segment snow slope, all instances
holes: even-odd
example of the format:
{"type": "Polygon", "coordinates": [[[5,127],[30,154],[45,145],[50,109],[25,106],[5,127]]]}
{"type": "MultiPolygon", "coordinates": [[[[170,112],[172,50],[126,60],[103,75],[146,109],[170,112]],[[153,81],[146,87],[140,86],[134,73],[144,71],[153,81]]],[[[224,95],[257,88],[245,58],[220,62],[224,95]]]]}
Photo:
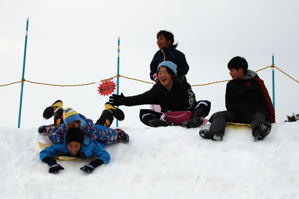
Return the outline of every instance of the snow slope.
{"type": "Polygon", "coordinates": [[[78,169],[87,162],[75,161],[59,162],[66,169],[57,175],[48,174],[48,166],[40,161],[38,156],[39,150],[36,142],[42,138],[37,134],[36,129],[28,129],[0,128],[0,152],[1,156],[0,173],[1,178],[0,193],[0,199],[13,198],[31,199],[50,198],[58,199],[63,198],[81,199],[86,198],[101,198],[105,199],[114,198],[145,199],[174,198],[183,199],[214,198],[233,199],[248,198],[252,199],[261,198],[267,199],[280,198],[299,198],[299,123],[279,123],[273,125],[272,132],[264,141],[254,142],[249,129],[235,129],[227,128],[226,134],[222,142],[217,142],[201,139],[198,135],[198,129],[184,129],[180,127],[144,128],[123,128],[130,134],[131,140],[130,144],[118,144],[107,147],[112,157],[111,162],[96,169],[94,173],[90,175],[84,174],[78,169]]]}

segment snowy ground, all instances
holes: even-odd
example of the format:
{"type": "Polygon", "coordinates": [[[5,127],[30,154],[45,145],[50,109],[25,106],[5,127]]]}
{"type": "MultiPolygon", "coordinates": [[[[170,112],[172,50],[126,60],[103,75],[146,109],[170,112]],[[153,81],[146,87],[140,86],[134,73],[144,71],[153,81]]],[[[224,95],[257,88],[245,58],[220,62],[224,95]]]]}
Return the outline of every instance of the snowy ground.
{"type": "Polygon", "coordinates": [[[0,147],[1,159],[0,174],[1,178],[0,193],[0,199],[23,198],[33,199],[48,198],[81,198],[101,198],[106,199],[113,198],[146,199],[169,198],[190,199],[207,198],[211,199],[216,198],[231,199],[250,198],[254,199],[261,198],[265,199],[282,198],[299,198],[299,123],[280,123],[273,125],[272,132],[264,141],[254,142],[249,129],[227,129],[223,142],[215,142],[201,139],[198,135],[198,129],[187,130],[180,127],[152,128],[123,128],[130,134],[131,140],[130,144],[118,144],[107,147],[112,157],[111,162],[107,165],[99,167],[92,175],[85,175],[79,169],[85,162],[77,161],[60,162],[65,169],[58,175],[48,174],[48,166],[40,161],[38,157],[39,149],[36,142],[41,138],[37,135],[36,129],[26,129],[0,128],[0,147]]]}

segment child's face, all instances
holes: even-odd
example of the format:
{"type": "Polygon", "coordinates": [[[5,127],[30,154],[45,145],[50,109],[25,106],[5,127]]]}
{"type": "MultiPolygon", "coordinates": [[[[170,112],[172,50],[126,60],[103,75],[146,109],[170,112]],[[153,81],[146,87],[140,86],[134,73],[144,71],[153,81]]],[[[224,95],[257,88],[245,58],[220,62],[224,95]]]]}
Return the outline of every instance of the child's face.
{"type": "Polygon", "coordinates": [[[165,88],[170,88],[171,84],[172,86],[173,79],[172,75],[168,73],[167,69],[165,68],[167,67],[163,67],[163,66],[159,68],[158,73],[158,79],[162,86],[167,87],[165,88]]]}
{"type": "Polygon", "coordinates": [[[159,36],[157,38],[157,44],[160,50],[161,49],[168,48],[170,46],[171,42],[171,41],[166,39],[163,35],[159,36]]]}
{"type": "Polygon", "coordinates": [[[233,78],[231,79],[242,79],[243,78],[245,74],[244,73],[244,69],[242,68],[238,69],[239,70],[235,69],[229,69],[231,77],[233,78]]]}
{"type": "Polygon", "coordinates": [[[68,149],[73,156],[76,156],[80,150],[81,146],[81,143],[74,141],[73,141],[69,143],[68,142],[67,147],[68,149]]]}
{"type": "Polygon", "coordinates": [[[72,122],[68,124],[67,125],[66,127],[67,129],[72,128],[80,128],[80,121],[75,121],[73,122],[72,122]]]}

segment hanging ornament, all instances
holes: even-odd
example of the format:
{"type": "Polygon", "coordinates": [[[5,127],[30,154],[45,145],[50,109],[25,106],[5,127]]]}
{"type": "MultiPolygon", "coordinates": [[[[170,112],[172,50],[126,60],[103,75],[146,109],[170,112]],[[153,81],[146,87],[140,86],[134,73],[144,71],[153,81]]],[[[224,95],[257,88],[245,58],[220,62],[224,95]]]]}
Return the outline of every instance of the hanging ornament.
{"type": "Polygon", "coordinates": [[[109,80],[106,80],[102,82],[98,87],[98,93],[101,95],[105,96],[110,94],[113,93],[116,87],[115,83],[113,81],[109,80]]]}

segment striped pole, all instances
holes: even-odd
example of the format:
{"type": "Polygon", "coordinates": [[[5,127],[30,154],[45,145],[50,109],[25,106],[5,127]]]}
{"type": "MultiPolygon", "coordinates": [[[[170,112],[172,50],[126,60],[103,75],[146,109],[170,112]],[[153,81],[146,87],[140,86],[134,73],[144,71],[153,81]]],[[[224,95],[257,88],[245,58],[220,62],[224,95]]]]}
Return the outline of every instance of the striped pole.
{"type": "Polygon", "coordinates": [[[22,105],[23,97],[24,82],[25,78],[24,80],[25,73],[26,57],[27,47],[28,31],[29,22],[29,18],[27,18],[26,27],[25,42],[24,51],[23,62],[22,79],[21,87],[20,100],[19,109],[18,124],[18,128],[20,128],[21,122],[22,105]]]}
{"type": "Polygon", "coordinates": [[[274,54],[272,54],[272,101],[274,109],[275,111],[275,72],[274,68],[275,64],[274,59],[274,54]]]}
{"type": "MultiPolygon", "coordinates": [[[[118,41],[117,56],[117,95],[119,95],[119,83],[120,67],[120,37],[118,37],[118,41]]],[[[116,120],[116,127],[118,127],[118,120],[116,120]]]]}

